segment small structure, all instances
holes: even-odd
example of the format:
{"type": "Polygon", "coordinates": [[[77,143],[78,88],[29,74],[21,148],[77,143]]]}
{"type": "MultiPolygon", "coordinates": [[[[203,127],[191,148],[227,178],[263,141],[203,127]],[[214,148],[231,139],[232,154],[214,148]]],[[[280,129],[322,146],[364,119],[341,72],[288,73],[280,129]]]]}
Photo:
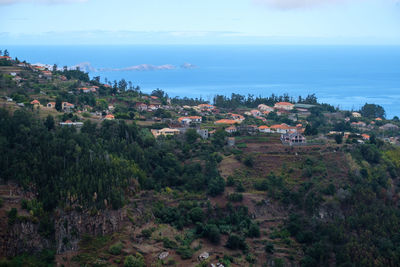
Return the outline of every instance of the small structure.
{"type": "Polygon", "coordinates": [[[361,122],[353,122],[352,121],[351,126],[356,127],[366,127],[366,123],[359,121],[361,122]]]}
{"type": "Polygon", "coordinates": [[[159,254],[158,258],[161,260],[162,260],[168,257],[169,256],[169,252],[163,252],[159,254]]]}
{"type": "Polygon", "coordinates": [[[357,118],[361,118],[362,116],[360,113],[356,112],[352,112],[352,117],[357,118]]]}
{"type": "Polygon", "coordinates": [[[72,104],[68,102],[62,102],[62,109],[66,112],[71,112],[71,110],[75,107],[74,104],[72,104]]]}
{"type": "Polygon", "coordinates": [[[49,108],[55,108],[56,102],[51,102],[47,103],[46,107],[49,108]]]}
{"type": "Polygon", "coordinates": [[[234,120],[239,121],[241,122],[245,120],[245,117],[239,114],[229,113],[227,114],[234,120]]]}
{"type": "Polygon", "coordinates": [[[265,125],[260,126],[258,128],[259,132],[266,133],[270,133],[271,131],[269,127],[265,125]]]}
{"type": "Polygon", "coordinates": [[[363,134],[361,135],[364,140],[370,140],[370,136],[367,134],[363,134]]]}
{"type": "Polygon", "coordinates": [[[228,124],[232,125],[238,123],[240,123],[240,121],[227,119],[222,119],[214,122],[216,123],[214,124],[225,124],[230,125],[228,124]]]}
{"type": "Polygon", "coordinates": [[[210,256],[208,252],[204,252],[202,253],[198,256],[198,259],[201,261],[207,260],[209,257],[210,256]]]}
{"type": "Polygon", "coordinates": [[[209,133],[208,129],[197,129],[196,132],[200,135],[202,139],[208,139],[209,135],[209,133]]]}
{"type": "Polygon", "coordinates": [[[227,128],[224,130],[228,133],[232,133],[230,134],[237,132],[237,128],[235,126],[231,126],[227,128]]]}
{"type": "Polygon", "coordinates": [[[155,129],[152,129],[151,131],[154,137],[156,138],[160,136],[160,135],[167,136],[171,136],[180,134],[180,130],[178,129],[164,128],[159,130],[155,129]]]}
{"type": "Polygon", "coordinates": [[[233,137],[229,137],[228,140],[228,146],[233,147],[235,144],[235,138],[233,137]]]}
{"type": "Polygon", "coordinates": [[[146,111],[148,108],[147,104],[139,102],[135,104],[136,109],[139,111],[146,111]]]}
{"type": "Polygon", "coordinates": [[[114,120],[115,119],[114,115],[111,114],[107,114],[109,115],[106,115],[104,119],[107,120],[114,120]]]}
{"type": "Polygon", "coordinates": [[[68,120],[64,122],[60,122],[60,126],[71,126],[82,127],[83,125],[83,123],[81,122],[73,122],[70,120],[68,120]]]}
{"type": "Polygon", "coordinates": [[[274,105],[275,110],[276,109],[285,110],[290,111],[288,110],[293,110],[294,106],[294,104],[287,102],[279,102],[274,105]]]}
{"type": "Polygon", "coordinates": [[[258,117],[262,115],[262,113],[258,110],[251,110],[250,113],[251,113],[253,117],[258,117]]]}
{"type": "Polygon", "coordinates": [[[258,104],[258,109],[263,112],[269,112],[267,113],[274,111],[274,108],[266,105],[264,104],[260,104],[259,106],[258,104]]]}
{"type": "Polygon", "coordinates": [[[35,99],[36,100],[34,100],[29,103],[35,107],[40,106],[40,102],[39,101],[35,99]]]}
{"type": "Polygon", "coordinates": [[[296,145],[301,144],[305,144],[306,142],[306,138],[302,135],[298,133],[287,133],[281,135],[281,140],[283,144],[296,145]]]}
{"type": "Polygon", "coordinates": [[[390,123],[388,123],[378,128],[381,130],[388,131],[392,131],[399,130],[399,127],[397,125],[390,123]]]}

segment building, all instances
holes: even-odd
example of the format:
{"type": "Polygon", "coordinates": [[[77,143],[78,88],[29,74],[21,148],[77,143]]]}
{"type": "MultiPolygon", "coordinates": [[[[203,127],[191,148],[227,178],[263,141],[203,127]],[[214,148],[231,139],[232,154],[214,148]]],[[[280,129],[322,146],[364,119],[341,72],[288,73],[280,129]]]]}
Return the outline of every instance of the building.
{"type": "Polygon", "coordinates": [[[70,112],[75,107],[74,104],[68,103],[70,102],[62,102],[62,109],[66,112],[70,112]]]}
{"type": "Polygon", "coordinates": [[[245,120],[245,117],[239,114],[229,113],[227,114],[234,120],[241,122],[245,120]]]}
{"type": "Polygon", "coordinates": [[[178,122],[182,123],[180,124],[189,125],[191,123],[201,123],[202,121],[202,117],[198,116],[190,116],[186,117],[182,117],[178,118],[178,122]]]}
{"type": "Polygon", "coordinates": [[[11,57],[7,56],[0,56],[0,60],[4,59],[10,61],[11,59],[11,57]]]}
{"type": "Polygon", "coordinates": [[[281,140],[283,144],[295,145],[300,144],[306,144],[306,138],[302,135],[298,133],[286,133],[281,135],[281,140]]]}
{"type": "Polygon", "coordinates": [[[201,104],[197,106],[200,110],[211,110],[215,109],[215,106],[208,104],[201,104]]]}
{"type": "Polygon", "coordinates": [[[258,110],[251,110],[250,113],[251,113],[253,117],[258,117],[262,115],[262,113],[258,110]]]}
{"type": "Polygon", "coordinates": [[[278,125],[273,125],[270,127],[270,131],[273,132],[278,133],[285,134],[289,132],[290,128],[287,124],[282,124],[278,125]]]}
{"type": "Polygon", "coordinates": [[[36,100],[34,100],[29,103],[35,107],[40,106],[40,102],[39,101],[35,99],[36,100]]]}
{"type": "Polygon", "coordinates": [[[271,131],[269,127],[265,125],[260,126],[258,128],[259,132],[266,133],[270,133],[271,131]]]}
{"type": "Polygon", "coordinates": [[[115,119],[114,115],[111,114],[107,114],[109,115],[106,115],[104,119],[107,120],[114,120],[115,119]]]}
{"type": "Polygon", "coordinates": [[[56,102],[51,102],[47,103],[46,107],[49,108],[55,108],[56,102]]]}
{"type": "Polygon", "coordinates": [[[228,124],[234,125],[232,124],[240,123],[240,122],[236,120],[226,119],[222,119],[214,122],[216,123],[214,124],[218,124],[220,125],[225,124],[230,125],[228,124]]]}
{"type": "Polygon", "coordinates": [[[259,106],[258,104],[258,109],[263,112],[269,112],[267,113],[274,111],[274,108],[266,105],[264,104],[260,104],[259,106]]]}
{"type": "Polygon", "coordinates": [[[360,113],[356,112],[352,112],[352,117],[357,118],[361,118],[362,116],[360,113]]]}
{"type": "Polygon", "coordinates": [[[396,125],[389,123],[386,124],[378,128],[381,130],[388,131],[394,131],[399,130],[399,127],[396,125]]]}
{"type": "Polygon", "coordinates": [[[361,122],[353,122],[352,121],[351,126],[356,127],[366,127],[366,123],[359,121],[361,122]]]}
{"type": "Polygon", "coordinates": [[[62,126],[71,126],[82,127],[83,125],[83,123],[81,122],[73,122],[70,120],[66,120],[68,121],[62,122],[59,123],[61,127],[62,126]]]}
{"type": "Polygon", "coordinates": [[[208,139],[209,135],[209,133],[208,129],[197,129],[196,132],[200,135],[202,139],[208,139]]]}
{"type": "Polygon", "coordinates": [[[370,136],[367,134],[363,134],[361,135],[364,140],[370,140],[370,136]]]}
{"type": "Polygon", "coordinates": [[[147,111],[148,107],[147,104],[140,102],[139,102],[135,104],[136,109],[139,111],[147,111]]]}
{"type": "Polygon", "coordinates": [[[155,129],[152,129],[151,131],[154,137],[156,138],[162,135],[165,136],[172,136],[180,134],[180,130],[176,129],[166,128],[164,128],[159,130],[155,129]]]}
{"type": "Polygon", "coordinates": [[[288,110],[293,110],[294,106],[294,104],[287,102],[279,102],[274,105],[275,110],[276,109],[285,110],[290,111],[288,110]]]}
{"type": "Polygon", "coordinates": [[[225,129],[226,132],[231,134],[237,132],[237,128],[235,126],[231,126],[225,129]]]}

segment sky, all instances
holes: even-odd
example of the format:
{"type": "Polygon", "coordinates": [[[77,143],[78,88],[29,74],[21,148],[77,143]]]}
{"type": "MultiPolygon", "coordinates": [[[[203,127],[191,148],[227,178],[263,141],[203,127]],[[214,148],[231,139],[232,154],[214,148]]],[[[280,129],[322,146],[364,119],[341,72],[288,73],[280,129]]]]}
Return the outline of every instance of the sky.
{"type": "Polygon", "coordinates": [[[0,44],[24,45],[29,44],[56,44],[60,45],[81,44],[101,44],[105,45],[132,44],[260,44],[317,45],[400,45],[400,0],[0,0],[0,44]]]}

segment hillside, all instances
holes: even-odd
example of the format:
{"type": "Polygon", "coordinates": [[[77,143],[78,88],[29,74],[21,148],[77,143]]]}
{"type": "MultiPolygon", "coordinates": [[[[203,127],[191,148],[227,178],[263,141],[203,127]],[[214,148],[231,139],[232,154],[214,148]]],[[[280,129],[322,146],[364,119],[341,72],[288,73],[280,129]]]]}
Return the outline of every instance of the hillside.
{"type": "Polygon", "coordinates": [[[287,95],[270,97],[216,96],[212,105],[201,99],[171,98],[160,89],[148,94],[124,80],[101,84],[100,77],[90,78],[86,72],[54,66],[51,70],[10,59],[0,64],[0,167],[0,266],[396,266],[400,259],[398,226],[400,222],[399,196],[400,150],[398,146],[399,118],[386,119],[384,110],[379,105],[367,104],[359,111],[345,111],[318,102],[314,95],[295,100],[287,95]]]}

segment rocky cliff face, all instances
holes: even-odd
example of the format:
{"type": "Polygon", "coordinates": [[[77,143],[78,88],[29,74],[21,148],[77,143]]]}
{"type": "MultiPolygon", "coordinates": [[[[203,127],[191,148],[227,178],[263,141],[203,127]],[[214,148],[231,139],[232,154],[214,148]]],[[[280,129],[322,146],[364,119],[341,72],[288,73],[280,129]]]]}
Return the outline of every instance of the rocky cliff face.
{"type": "Polygon", "coordinates": [[[44,249],[48,249],[52,248],[54,243],[50,240],[43,237],[39,234],[39,224],[29,221],[22,222],[17,222],[13,225],[8,227],[6,234],[2,238],[2,249],[0,254],[9,257],[17,256],[23,253],[33,254],[41,251],[44,249]]]}
{"type": "Polygon", "coordinates": [[[99,212],[93,215],[88,212],[75,212],[77,211],[66,212],[59,210],[55,212],[54,223],[55,235],[49,239],[42,236],[39,232],[39,223],[34,222],[27,220],[18,220],[12,225],[3,224],[7,229],[0,235],[0,256],[12,257],[24,253],[30,254],[39,252],[45,249],[56,249],[57,253],[61,253],[67,251],[75,251],[79,249],[78,244],[84,234],[96,236],[108,234],[121,230],[123,222],[126,218],[126,211],[122,210],[108,210],[99,212]]]}
{"type": "Polygon", "coordinates": [[[70,211],[72,212],[57,211],[55,218],[55,232],[56,250],[58,254],[66,251],[75,251],[79,249],[78,243],[84,234],[95,236],[109,234],[121,230],[123,223],[127,217],[126,215],[126,211],[122,210],[104,210],[106,211],[101,211],[93,215],[88,212],[82,212],[70,211]]]}

